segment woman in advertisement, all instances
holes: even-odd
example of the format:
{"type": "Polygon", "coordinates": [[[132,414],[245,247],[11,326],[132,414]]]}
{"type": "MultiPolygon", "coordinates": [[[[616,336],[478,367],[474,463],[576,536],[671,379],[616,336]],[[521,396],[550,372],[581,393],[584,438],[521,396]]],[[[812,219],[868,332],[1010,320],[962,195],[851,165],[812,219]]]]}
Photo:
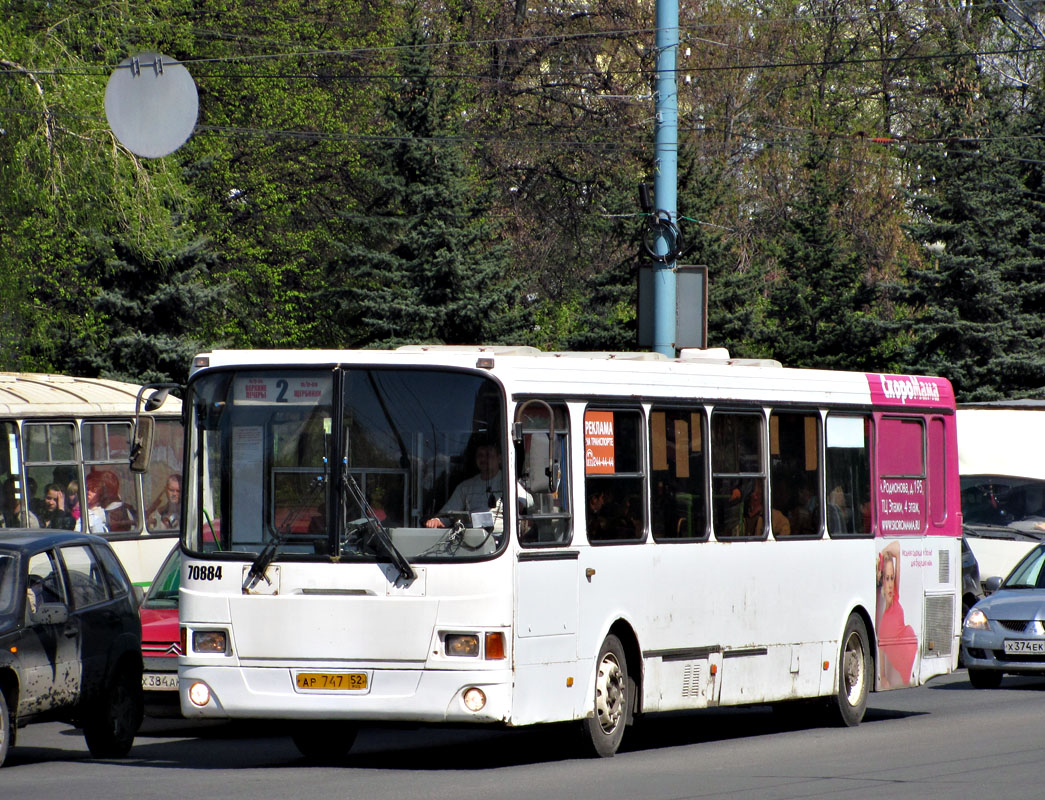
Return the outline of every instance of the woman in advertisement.
{"type": "Polygon", "coordinates": [[[894,541],[885,546],[878,556],[876,569],[878,590],[877,604],[879,659],[879,688],[886,689],[907,686],[910,682],[917,652],[917,636],[913,628],[906,624],[902,607],[899,600],[900,541],[894,541]]]}

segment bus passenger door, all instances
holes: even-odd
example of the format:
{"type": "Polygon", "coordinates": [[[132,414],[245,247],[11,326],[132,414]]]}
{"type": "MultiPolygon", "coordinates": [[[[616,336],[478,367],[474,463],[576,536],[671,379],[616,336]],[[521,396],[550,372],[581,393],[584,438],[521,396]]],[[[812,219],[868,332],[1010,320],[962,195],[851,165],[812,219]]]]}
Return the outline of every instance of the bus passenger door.
{"type": "Polygon", "coordinates": [[[569,437],[566,406],[537,399],[522,400],[515,413],[513,432],[515,458],[519,548],[516,553],[515,576],[515,635],[514,648],[515,680],[511,723],[522,724],[570,719],[585,705],[581,696],[583,680],[576,667],[578,607],[577,596],[578,551],[570,546],[573,526],[569,473],[569,437]]]}

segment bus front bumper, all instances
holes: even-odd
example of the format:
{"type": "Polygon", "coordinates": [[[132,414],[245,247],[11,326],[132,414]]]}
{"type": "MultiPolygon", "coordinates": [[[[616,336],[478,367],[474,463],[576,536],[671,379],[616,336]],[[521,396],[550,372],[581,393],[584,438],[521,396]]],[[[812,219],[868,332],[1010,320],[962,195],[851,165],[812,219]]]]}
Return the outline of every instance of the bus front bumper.
{"type": "Polygon", "coordinates": [[[182,714],[187,718],[330,719],[349,720],[488,723],[508,721],[511,709],[512,681],[510,670],[341,669],[292,669],[284,667],[254,667],[186,666],[179,667],[179,690],[182,714]],[[366,675],[366,688],[299,688],[298,683],[330,682],[329,675],[366,675]]]}

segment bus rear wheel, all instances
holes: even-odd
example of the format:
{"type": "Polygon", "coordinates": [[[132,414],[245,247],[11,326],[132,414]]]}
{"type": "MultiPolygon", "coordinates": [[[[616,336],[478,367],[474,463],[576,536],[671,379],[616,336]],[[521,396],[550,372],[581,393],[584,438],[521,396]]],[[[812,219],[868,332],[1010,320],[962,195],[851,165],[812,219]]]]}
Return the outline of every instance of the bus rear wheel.
{"type": "Polygon", "coordinates": [[[866,627],[862,619],[856,614],[852,614],[849,619],[843,636],[838,665],[839,676],[838,687],[834,704],[837,708],[837,719],[840,724],[847,727],[859,725],[863,718],[866,708],[871,679],[870,656],[866,627]]]}
{"type": "Polygon", "coordinates": [[[594,701],[594,714],[583,721],[584,739],[592,754],[601,757],[612,757],[619,748],[628,719],[628,709],[631,702],[634,684],[628,676],[627,661],[620,641],[615,635],[609,634],[600,649],[596,667],[594,701]]]}
{"type": "Polygon", "coordinates": [[[358,728],[355,724],[342,721],[318,720],[295,723],[291,733],[292,741],[305,759],[316,764],[330,764],[342,761],[351,749],[358,733],[358,728]]]}

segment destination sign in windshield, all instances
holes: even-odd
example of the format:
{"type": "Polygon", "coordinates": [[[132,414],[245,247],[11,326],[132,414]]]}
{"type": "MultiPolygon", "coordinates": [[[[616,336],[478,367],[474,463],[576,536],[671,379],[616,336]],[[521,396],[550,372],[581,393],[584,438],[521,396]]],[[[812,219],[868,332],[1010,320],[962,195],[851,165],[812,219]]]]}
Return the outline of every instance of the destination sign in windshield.
{"type": "Polygon", "coordinates": [[[332,380],[329,376],[313,375],[240,376],[235,380],[234,401],[236,405],[273,404],[304,405],[330,404],[332,380]]]}

